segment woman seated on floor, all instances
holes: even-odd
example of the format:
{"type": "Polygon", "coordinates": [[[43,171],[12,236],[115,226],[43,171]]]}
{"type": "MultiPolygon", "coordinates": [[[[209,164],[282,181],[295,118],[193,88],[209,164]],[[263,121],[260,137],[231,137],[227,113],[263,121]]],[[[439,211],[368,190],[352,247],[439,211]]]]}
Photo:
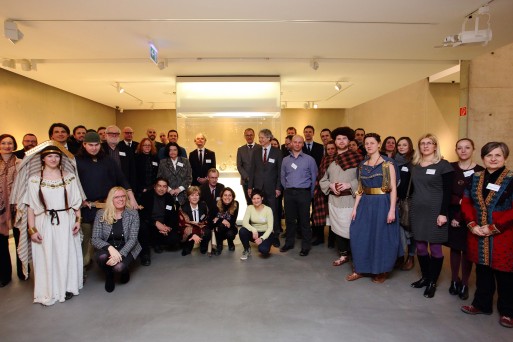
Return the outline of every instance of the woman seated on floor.
{"type": "MultiPolygon", "coordinates": [[[[207,253],[210,240],[212,235],[211,230],[207,227],[208,219],[208,208],[205,202],[200,201],[200,189],[196,186],[192,186],[187,189],[188,202],[181,206],[179,213],[179,221],[181,241],[183,245],[182,256],[190,254],[196,242],[200,244],[200,252],[203,254],[207,253]]],[[[209,252],[209,256],[211,256],[211,252],[209,252]]]]}
{"type": "Polygon", "coordinates": [[[139,254],[142,249],[138,241],[139,221],[139,216],[137,211],[130,208],[126,190],[121,187],[113,187],[109,192],[105,205],[105,209],[102,209],[97,212],[93,228],[91,243],[96,250],[96,254],[98,265],[104,270],[106,275],[105,290],[111,292],[115,289],[114,274],[120,274],[120,280],[123,285],[130,280],[129,271],[129,266],[139,254]]]}
{"type": "Polygon", "coordinates": [[[243,226],[238,233],[244,249],[240,260],[247,260],[248,257],[251,256],[250,241],[256,243],[258,246],[258,251],[264,256],[268,256],[274,238],[273,233],[273,222],[274,224],[273,213],[271,208],[263,204],[263,196],[261,191],[254,188],[251,194],[252,205],[248,205],[243,221],[243,226]]]}

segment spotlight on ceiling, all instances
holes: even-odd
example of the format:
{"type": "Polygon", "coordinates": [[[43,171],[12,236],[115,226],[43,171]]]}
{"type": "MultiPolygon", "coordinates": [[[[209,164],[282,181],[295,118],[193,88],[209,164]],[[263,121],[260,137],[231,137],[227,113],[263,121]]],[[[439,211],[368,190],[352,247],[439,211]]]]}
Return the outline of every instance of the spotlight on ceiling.
{"type": "Polygon", "coordinates": [[[335,87],[336,90],[339,91],[343,88],[342,87],[340,83],[338,82],[336,82],[335,87]]]}
{"type": "Polygon", "coordinates": [[[120,94],[125,92],[125,89],[122,87],[121,87],[119,83],[116,83],[116,88],[118,92],[119,94],[120,92],[120,94]]]}
{"type": "Polygon", "coordinates": [[[4,35],[11,43],[15,44],[23,38],[23,33],[18,29],[17,24],[13,21],[9,19],[8,19],[4,21],[4,35]]]}
{"type": "Polygon", "coordinates": [[[24,71],[30,71],[32,70],[37,71],[37,67],[35,62],[32,60],[30,61],[26,59],[24,59],[20,61],[20,63],[21,69],[24,71]]]}
{"type": "Polygon", "coordinates": [[[310,67],[314,70],[318,70],[319,66],[319,63],[317,59],[312,59],[310,62],[310,67]]]}
{"type": "Polygon", "coordinates": [[[2,62],[2,67],[7,68],[15,69],[16,67],[16,63],[14,59],[4,59],[2,62]]]}
{"type": "Polygon", "coordinates": [[[168,63],[166,59],[163,60],[158,62],[157,67],[158,65],[159,70],[162,70],[168,67],[168,63]]]}

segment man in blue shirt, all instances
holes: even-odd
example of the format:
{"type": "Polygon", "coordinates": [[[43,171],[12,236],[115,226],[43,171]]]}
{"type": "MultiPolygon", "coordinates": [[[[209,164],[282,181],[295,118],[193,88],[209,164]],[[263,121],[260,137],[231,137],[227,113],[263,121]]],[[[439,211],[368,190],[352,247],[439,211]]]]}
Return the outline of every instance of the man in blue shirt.
{"type": "Polygon", "coordinates": [[[296,232],[299,225],[303,236],[300,256],[308,256],[311,246],[312,231],[310,225],[310,205],[313,194],[316,179],[318,171],[317,165],[314,159],[302,151],[304,143],[303,137],[299,135],[295,135],[292,139],[292,144],[291,154],[283,159],[281,169],[281,183],[284,189],[284,206],[286,214],[286,239],[285,244],[279,251],[286,252],[294,247],[296,232]]]}

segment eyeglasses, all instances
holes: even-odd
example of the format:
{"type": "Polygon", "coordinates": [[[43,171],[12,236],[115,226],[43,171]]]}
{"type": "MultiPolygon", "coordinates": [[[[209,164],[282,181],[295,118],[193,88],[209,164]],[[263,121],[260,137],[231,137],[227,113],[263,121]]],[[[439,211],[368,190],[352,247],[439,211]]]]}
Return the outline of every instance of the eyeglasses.
{"type": "Polygon", "coordinates": [[[118,136],[121,134],[119,133],[108,132],[105,134],[112,136],[118,136]]]}

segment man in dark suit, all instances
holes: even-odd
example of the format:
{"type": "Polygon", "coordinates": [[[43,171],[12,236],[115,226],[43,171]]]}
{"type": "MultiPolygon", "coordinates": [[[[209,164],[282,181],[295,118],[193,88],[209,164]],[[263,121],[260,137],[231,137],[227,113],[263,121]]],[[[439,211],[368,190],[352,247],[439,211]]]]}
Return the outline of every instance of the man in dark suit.
{"type": "Polygon", "coordinates": [[[151,263],[150,245],[153,245],[155,252],[162,253],[162,246],[173,247],[177,245],[179,241],[178,212],[178,206],[173,196],[168,193],[168,181],[164,178],[157,178],[154,188],[143,193],[142,198],[142,204],[143,208],[140,213],[140,226],[138,238],[142,248],[141,255],[141,264],[148,267],[151,263]]]}
{"type": "Polygon", "coordinates": [[[207,173],[210,168],[216,168],[216,163],[215,152],[212,151],[205,148],[205,146],[207,139],[203,133],[198,133],[195,138],[194,141],[197,147],[197,148],[189,153],[189,160],[191,165],[192,171],[192,185],[196,185],[199,186],[207,181],[207,173]]]}
{"type": "Polygon", "coordinates": [[[28,133],[23,136],[22,144],[24,148],[14,152],[17,158],[22,159],[25,157],[25,152],[38,145],[37,137],[32,133],[28,133]]]}
{"type": "Polygon", "coordinates": [[[135,141],[133,141],[133,134],[134,132],[132,128],[127,126],[128,127],[124,127],[122,131],[124,139],[123,141],[125,144],[126,145],[131,148],[134,153],[135,153],[136,150],[139,143],[135,141]]]}
{"type": "Polygon", "coordinates": [[[156,140],[156,129],[154,128],[148,128],[147,131],[147,137],[153,142],[155,146],[157,151],[159,151],[162,147],[166,146],[164,144],[156,140]]]}
{"type": "Polygon", "coordinates": [[[208,172],[207,177],[207,182],[206,182],[200,186],[200,190],[201,194],[200,197],[200,201],[204,201],[207,205],[209,213],[209,219],[211,220],[213,219],[212,214],[215,214],[217,212],[216,207],[222,191],[225,187],[224,185],[218,182],[219,175],[219,171],[215,168],[211,168],[208,172]]]}
{"type": "Polygon", "coordinates": [[[131,148],[124,143],[119,141],[120,133],[119,127],[113,125],[106,127],[106,135],[107,143],[102,143],[102,147],[107,155],[115,161],[117,165],[119,165],[126,179],[130,184],[132,189],[135,189],[137,184],[136,178],[135,161],[135,155],[131,148]]]}
{"type": "Polygon", "coordinates": [[[244,136],[247,143],[238,148],[237,153],[237,169],[241,177],[241,181],[240,182],[243,188],[244,194],[246,199],[247,205],[251,205],[251,200],[248,194],[249,171],[251,163],[252,155],[255,146],[258,146],[254,142],[255,134],[253,128],[247,128],[244,132],[244,136]]]}
{"type": "Polygon", "coordinates": [[[85,135],[87,131],[86,127],[82,125],[78,125],[80,126],[76,126],[73,130],[73,134],[68,140],[68,149],[73,155],[77,154],[83,142],[85,135]]]}
{"type": "MultiPolygon", "coordinates": [[[[293,136],[297,134],[297,131],[295,127],[291,126],[292,127],[288,127],[286,131],[286,140],[289,136],[291,137],[290,140],[291,141],[293,136]]],[[[284,157],[287,156],[290,150],[289,145],[290,145],[290,141],[289,143],[285,142],[285,143],[281,145],[281,149],[284,155],[284,157]],[[287,151],[287,154],[284,153],[284,151],[287,151]]]]}
{"type": "Polygon", "coordinates": [[[308,124],[304,129],[303,134],[305,139],[302,152],[313,157],[316,163],[317,167],[319,167],[321,161],[324,154],[324,149],[323,145],[318,143],[313,140],[315,131],[314,127],[308,124]]]}
{"type": "Polygon", "coordinates": [[[281,194],[282,189],[280,179],[280,175],[282,158],[282,154],[280,150],[272,147],[270,142],[273,136],[269,129],[262,129],[259,133],[259,140],[260,146],[256,146],[254,149],[249,175],[248,192],[250,196],[253,189],[260,189],[264,197],[264,204],[268,206],[272,209],[274,218],[274,224],[273,231],[275,238],[272,246],[279,247],[280,243],[278,237],[280,233],[281,219],[278,214],[277,205],[277,199],[281,194]]]}
{"type": "Polygon", "coordinates": [[[355,139],[353,139],[357,142],[358,146],[358,152],[364,156],[366,156],[367,153],[365,148],[364,143],[365,130],[362,128],[356,128],[355,131],[355,139]]]}

